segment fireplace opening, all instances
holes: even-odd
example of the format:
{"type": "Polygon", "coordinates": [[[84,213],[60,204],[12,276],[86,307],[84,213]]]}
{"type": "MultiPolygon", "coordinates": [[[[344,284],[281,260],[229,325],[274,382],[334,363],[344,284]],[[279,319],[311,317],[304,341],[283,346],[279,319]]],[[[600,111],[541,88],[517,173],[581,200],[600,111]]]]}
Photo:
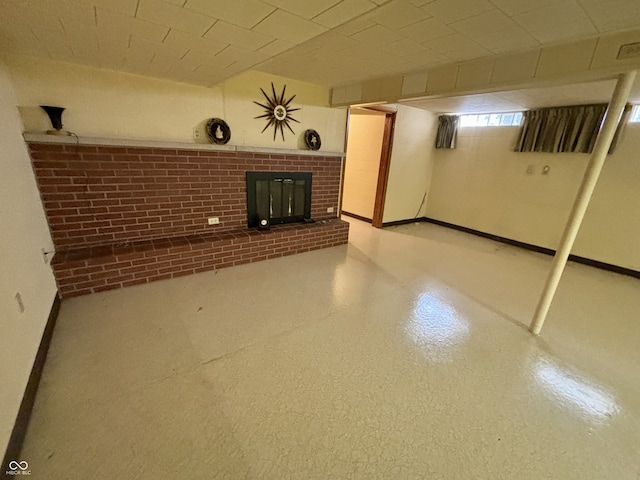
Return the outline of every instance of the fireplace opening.
{"type": "Polygon", "coordinates": [[[263,227],[272,224],[279,224],[304,221],[310,219],[311,209],[311,194],[312,172],[246,172],[248,227],[263,227]]]}

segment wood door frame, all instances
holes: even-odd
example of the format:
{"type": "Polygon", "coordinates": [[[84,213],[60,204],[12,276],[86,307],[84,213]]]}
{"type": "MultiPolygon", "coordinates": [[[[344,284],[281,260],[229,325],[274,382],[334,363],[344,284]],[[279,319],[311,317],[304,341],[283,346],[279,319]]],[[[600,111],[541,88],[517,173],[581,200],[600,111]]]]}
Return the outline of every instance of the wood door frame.
{"type": "Polygon", "coordinates": [[[393,136],[396,118],[396,111],[385,110],[385,122],[380,162],[372,222],[372,226],[378,228],[382,228],[384,208],[387,188],[393,142],[393,136]]]}

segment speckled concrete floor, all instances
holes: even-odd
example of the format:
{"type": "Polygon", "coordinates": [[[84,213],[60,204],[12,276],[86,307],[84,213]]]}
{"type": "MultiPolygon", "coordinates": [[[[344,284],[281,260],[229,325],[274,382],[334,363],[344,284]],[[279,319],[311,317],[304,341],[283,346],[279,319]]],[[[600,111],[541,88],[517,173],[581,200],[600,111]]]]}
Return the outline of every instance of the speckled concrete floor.
{"type": "Polygon", "coordinates": [[[353,220],[349,247],[342,247],[64,301],[22,456],[35,478],[58,479],[383,479],[596,479],[637,480],[640,476],[640,281],[580,265],[569,265],[541,337],[533,337],[526,329],[551,260],[547,257],[429,224],[415,224],[379,230],[353,220]]]}

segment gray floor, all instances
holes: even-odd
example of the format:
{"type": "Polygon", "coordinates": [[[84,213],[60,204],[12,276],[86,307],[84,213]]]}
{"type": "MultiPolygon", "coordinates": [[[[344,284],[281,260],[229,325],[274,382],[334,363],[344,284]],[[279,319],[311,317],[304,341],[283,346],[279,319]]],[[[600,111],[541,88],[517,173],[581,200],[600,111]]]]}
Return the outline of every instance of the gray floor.
{"type": "Polygon", "coordinates": [[[526,329],[550,264],[551,258],[425,223],[379,230],[352,220],[350,245],[63,301],[23,453],[35,479],[160,479],[178,476],[196,479],[377,479],[639,479],[640,472],[640,281],[573,263],[567,269],[541,337],[533,337],[526,329]]]}

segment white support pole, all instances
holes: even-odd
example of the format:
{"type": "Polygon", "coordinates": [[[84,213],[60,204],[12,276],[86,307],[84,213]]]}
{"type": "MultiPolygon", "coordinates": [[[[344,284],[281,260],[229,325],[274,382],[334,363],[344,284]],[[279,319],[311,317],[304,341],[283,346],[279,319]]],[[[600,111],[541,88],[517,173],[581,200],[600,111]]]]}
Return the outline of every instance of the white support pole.
{"type": "Polygon", "coordinates": [[[602,169],[609,149],[617,128],[636,76],[636,72],[632,71],[620,75],[592,154],[572,209],[559,246],[554,257],[551,270],[547,278],[545,285],[530,326],[530,331],[536,335],[540,333],[556,291],[564,269],[602,169]]]}

